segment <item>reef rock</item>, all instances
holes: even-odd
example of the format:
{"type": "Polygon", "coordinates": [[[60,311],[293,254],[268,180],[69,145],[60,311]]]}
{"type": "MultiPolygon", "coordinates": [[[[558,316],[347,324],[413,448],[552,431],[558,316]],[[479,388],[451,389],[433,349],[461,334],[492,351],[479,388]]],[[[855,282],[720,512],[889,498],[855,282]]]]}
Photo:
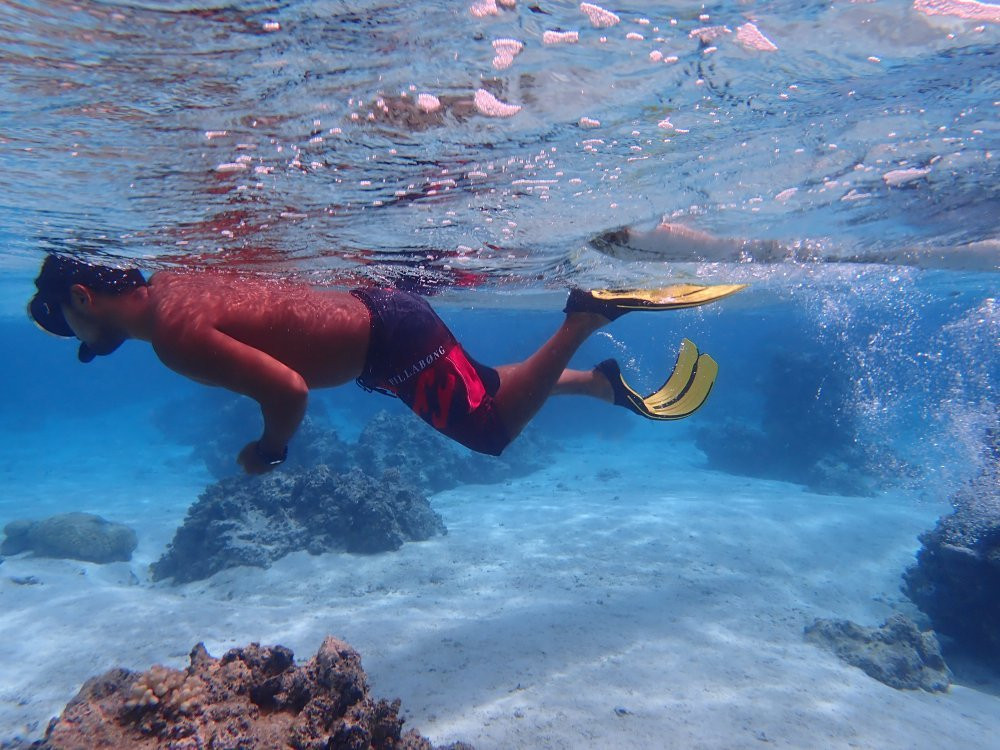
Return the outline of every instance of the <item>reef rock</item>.
{"type": "Polygon", "coordinates": [[[880,628],[867,628],[846,620],[817,619],[812,625],[805,628],[806,638],[833,651],[840,659],[863,670],[866,674],[896,689],[921,689],[931,692],[947,691],[951,678],[951,673],[942,657],[937,639],[933,631],[921,632],[913,622],[904,616],[897,614],[886,620],[880,628]]]}
{"type": "Polygon", "coordinates": [[[228,478],[208,487],[189,510],[166,553],[151,568],[154,580],[172,577],[178,583],[206,578],[223,569],[243,565],[263,567],[293,551],[304,550],[312,554],[334,551],[373,553],[397,549],[406,541],[422,541],[447,532],[442,520],[420,493],[402,483],[397,472],[386,472],[379,481],[355,469],[340,475],[326,466],[284,470],[261,477],[228,478]]]}
{"type": "Polygon", "coordinates": [[[99,563],[108,563],[118,561],[129,561],[137,543],[136,533],[126,525],[109,521],[99,516],[87,513],[75,512],[52,516],[40,521],[16,520],[7,524],[4,529],[5,538],[0,548],[0,554],[11,555],[29,551],[40,557],[63,558],[99,563]]]}
{"type": "Polygon", "coordinates": [[[919,536],[922,546],[917,555],[917,562],[904,573],[903,591],[929,618],[935,630],[953,639],[957,646],[991,662],[1000,669],[1000,427],[989,431],[987,438],[987,461],[983,471],[952,498],[954,512],[939,519],[934,529],[919,536]]]}
{"type": "MultiPolygon", "coordinates": [[[[371,699],[359,654],[344,642],[327,636],[315,657],[297,667],[291,649],[252,645],[230,650],[220,659],[212,658],[201,643],[191,651],[190,666],[182,671],[157,665],[142,674],[117,668],[88,681],[66,707],[61,716],[51,722],[43,739],[33,746],[39,750],[95,750],[106,748],[129,748],[133,750],[216,748],[270,750],[432,750],[432,745],[414,730],[402,733],[403,719],[399,718],[400,702],[371,699]]],[[[469,746],[457,742],[450,750],[472,750],[469,746]]]]}

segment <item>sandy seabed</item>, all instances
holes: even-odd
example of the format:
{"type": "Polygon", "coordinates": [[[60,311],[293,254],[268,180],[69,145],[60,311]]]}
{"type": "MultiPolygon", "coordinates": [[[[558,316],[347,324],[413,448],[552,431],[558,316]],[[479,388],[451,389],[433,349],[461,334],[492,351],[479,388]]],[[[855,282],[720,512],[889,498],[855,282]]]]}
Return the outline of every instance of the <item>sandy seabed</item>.
{"type": "Polygon", "coordinates": [[[202,640],[213,655],[252,641],[289,646],[302,661],[314,653],[327,633],[343,638],[360,651],[376,697],[401,697],[407,722],[437,744],[462,739],[482,750],[493,748],[888,748],[991,747],[1000,733],[1000,684],[959,679],[947,695],[893,690],[803,640],[802,629],[816,617],[842,617],[873,626],[898,609],[910,611],[899,590],[900,573],[912,561],[919,535],[948,507],[896,494],[870,499],[818,496],[784,483],[745,479],[706,470],[701,455],[687,444],[582,442],[570,447],[551,468],[501,485],[463,487],[430,497],[449,528],[449,535],[378,556],[292,554],[266,570],[234,569],[186,586],[149,583],[147,565],[157,558],[209,477],[161,445],[147,464],[97,466],[83,458],[62,460],[58,472],[30,465],[30,439],[1,467],[9,494],[30,518],[70,509],[94,511],[136,527],[141,542],[132,562],[104,566],[15,555],[0,565],[0,738],[37,737],[86,679],[115,665],[142,670],[154,663],[184,666],[191,646],[202,640]],[[39,582],[21,586],[10,579],[30,576],[39,582]]]}

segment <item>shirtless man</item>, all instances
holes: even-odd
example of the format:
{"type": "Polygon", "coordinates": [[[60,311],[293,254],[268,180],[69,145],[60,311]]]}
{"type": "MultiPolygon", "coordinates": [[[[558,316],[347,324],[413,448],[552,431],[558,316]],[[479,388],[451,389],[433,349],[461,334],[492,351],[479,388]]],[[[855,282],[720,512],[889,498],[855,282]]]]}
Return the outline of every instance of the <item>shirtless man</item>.
{"type": "Polygon", "coordinates": [[[677,419],[688,415],[704,403],[715,377],[716,363],[685,340],[674,372],[661,389],[643,398],[626,384],[614,359],[587,371],[565,369],[572,355],[588,336],[622,314],[635,309],[672,309],[705,304],[742,289],[737,285],[711,287],[680,285],[650,292],[571,291],[563,324],[536,352],[522,362],[493,369],[473,360],[423,299],[407,292],[376,288],[337,292],[219,272],[157,272],[147,282],[139,271],[94,265],[64,256],[49,255],[35,281],[38,292],[29,304],[29,316],[48,333],[80,339],[79,358],[83,363],[113,352],[127,339],[148,340],[164,365],[191,379],[249,396],[260,404],[264,425],[261,437],[247,444],[236,459],[248,474],[263,474],[286,460],[288,444],[303,418],[310,389],[337,386],[355,379],[362,387],[398,396],[432,427],[475,451],[498,455],[522,430],[551,394],[578,394],[616,403],[650,419],[677,419]]]}

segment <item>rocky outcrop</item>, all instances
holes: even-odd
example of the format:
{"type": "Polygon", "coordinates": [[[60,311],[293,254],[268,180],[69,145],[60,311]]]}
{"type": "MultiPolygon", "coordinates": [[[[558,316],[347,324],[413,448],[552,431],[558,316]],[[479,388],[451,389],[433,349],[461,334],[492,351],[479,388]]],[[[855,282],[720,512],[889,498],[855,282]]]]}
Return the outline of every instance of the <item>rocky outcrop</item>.
{"type": "Polygon", "coordinates": [[[897,689],[921,689],[931,692],[947,691],[951,678],[951,673],[942,657],[937,639],[932,631],[921,632],[913,622],[904,616],[897,614],[885,621],[880,628],[867,628],[846,620],[818,619],[804,630],[806,638],[832,651],[841,659],[883,683],[897,689]]]}
{"type": "MultiPolygon", "coordinates": [[[[201,643],[191,651],[189,668],[179,670],[157,665],[142,674],[117,668],[88,681],[47,729],[44,739],[32,745],[37,750],[95,750],[106,748],[193,750],[197,748],[276,750],[432,750],[432,744],[413,729],[403,734],[398,702],[372,699],[358,653],[344,642],[328,636],[313,659],[297,667],[291,649],[253,645],[232,649],[219,659],[210,656],[201,643]]],[[[468,746],[457,742],[449,750],[473,750],[468,746]]]]}
{"type": "Polygon", "coordinates": [[[39,521],[17,520],[8,523],[4,528],[5,539],[0,547],[0,554],[11,555],[29,551],[40,557],[63,558],[98,563],[108,563],[118,561],[129,561],[137,543],[136,533],[126,525],[109,521],[99,516],[87,513],[76,512],[56,515],[39,521]]]}
{"type": "Polygon", "coordinates": [[[987,460],[982,472],[952,497],[954,512],[941,518],[934,529],[920,536],[922,547],[917,554],[917,562],[904,573],[903,591],[929,618],[935,630],[951,638],[956,646],[992,663],[995,668],[1000,668],[1000,427],[989,431],[987,438],[987,460]]]}
{"type": "Polygon", "coordinates": [[[401,481],[398,472],[387,471],[378,481],[357,469],[339,474],[325,466],[278,471],[262,477],[228,478],[208,487],[191,508],[165,554],[151,568],[154,581],[172,577],[176,582],[198,581],[226,568],[244,565],[265,567],[292,551],[304,550],[314,555],[334,551],[373,553],[398,549],[405,541],[422,541],[447,532],[441,517],[432,510],[425,496],[401,481]]]}
{"type": "MultiPolygon", "coordinates": [[[[333,551],[372,553],[398,549],[405,541],[420,541],[447,531],[421,492],[439,491],[467,483],[492,483],[544,467],[548,450],[532,437],[521,437],[499,458],[475,454],[448,440],[413,416],[378,413],[363,430],[356,444],[343,441],[320,420],[306,419],[290,447],[288,463],[265,477],[230,476],[207,488],[192,507],[165,554],[151,568],[154,580],[173,578],[177,583],[202,579],[224,569],[242,565],[265,567],[290,552],[304,550],[314,554],[333,551]]],[[[165,412],[157,418],[165,432],[177,439],[197,441],[194,449],[214,473],[223,474],[234,464],[235,448],[250,430],[246,399],[231,401],[227,408],[217,409],[221,426],[211,439],[165,412]]]]}

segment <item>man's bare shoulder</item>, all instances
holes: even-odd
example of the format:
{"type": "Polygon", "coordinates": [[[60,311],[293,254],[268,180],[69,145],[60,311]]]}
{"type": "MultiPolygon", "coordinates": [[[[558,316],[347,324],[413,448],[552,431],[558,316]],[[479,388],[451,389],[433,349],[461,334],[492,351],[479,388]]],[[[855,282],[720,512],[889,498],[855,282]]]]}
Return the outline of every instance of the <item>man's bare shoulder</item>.
{"type": "Polygon", "coordinates": [[[149,297],[159,323],[178,322],[181,317],[189,317],[196,310],[202,311],[220,297],[221,286],[202,274],[172,271],[158,271],[150,277],[148,283],[149,297]]]}
{"type": "Polygon", "coordinates": [[[158,271],[149,278],[149,298],[154,322],[151,342],[158,353],[199,346],[208,332],[215,328],[221,303],[218,286],[202,274],[168,271],[158,271]]]}
{"type": "Polygon", "coordinates": [[[149,284],[152,301],[162,315],[172,319],[178,316],[189,317],[210,318],[213,311],[220,311],[250,300],[273,302],[273,298],[282,297],[284,285],[280,282],[269,284],[253,278],[230,273],[211,271],[159,271],[150,277],[149,284]],[[273,288],[266,292],[268,286],[273,288]]]}
{"type": "Polygon", "coordinates": [[[218,288],[232,286],[238,282],[235,275],[213,271],[185,271],[161,270],[153,273],[148,282],[151,287],[162,290],[168,290],[188,288],[218,288]]]}
{"type": "Polygon", "coordinates": [[[326,291],[303,283],[289,280],[261,277],[248,274],[220,270],[174,271],[163,270],[155,273],[150,277],[149,284],[155,289],[168,294],[187,293],[195,291],[207,293],[213,296],[222,296],[233,295],[242,298],[248,295],[255,296],[284,297],[292,295],[313,294],[326,295],[326,291]]]}

